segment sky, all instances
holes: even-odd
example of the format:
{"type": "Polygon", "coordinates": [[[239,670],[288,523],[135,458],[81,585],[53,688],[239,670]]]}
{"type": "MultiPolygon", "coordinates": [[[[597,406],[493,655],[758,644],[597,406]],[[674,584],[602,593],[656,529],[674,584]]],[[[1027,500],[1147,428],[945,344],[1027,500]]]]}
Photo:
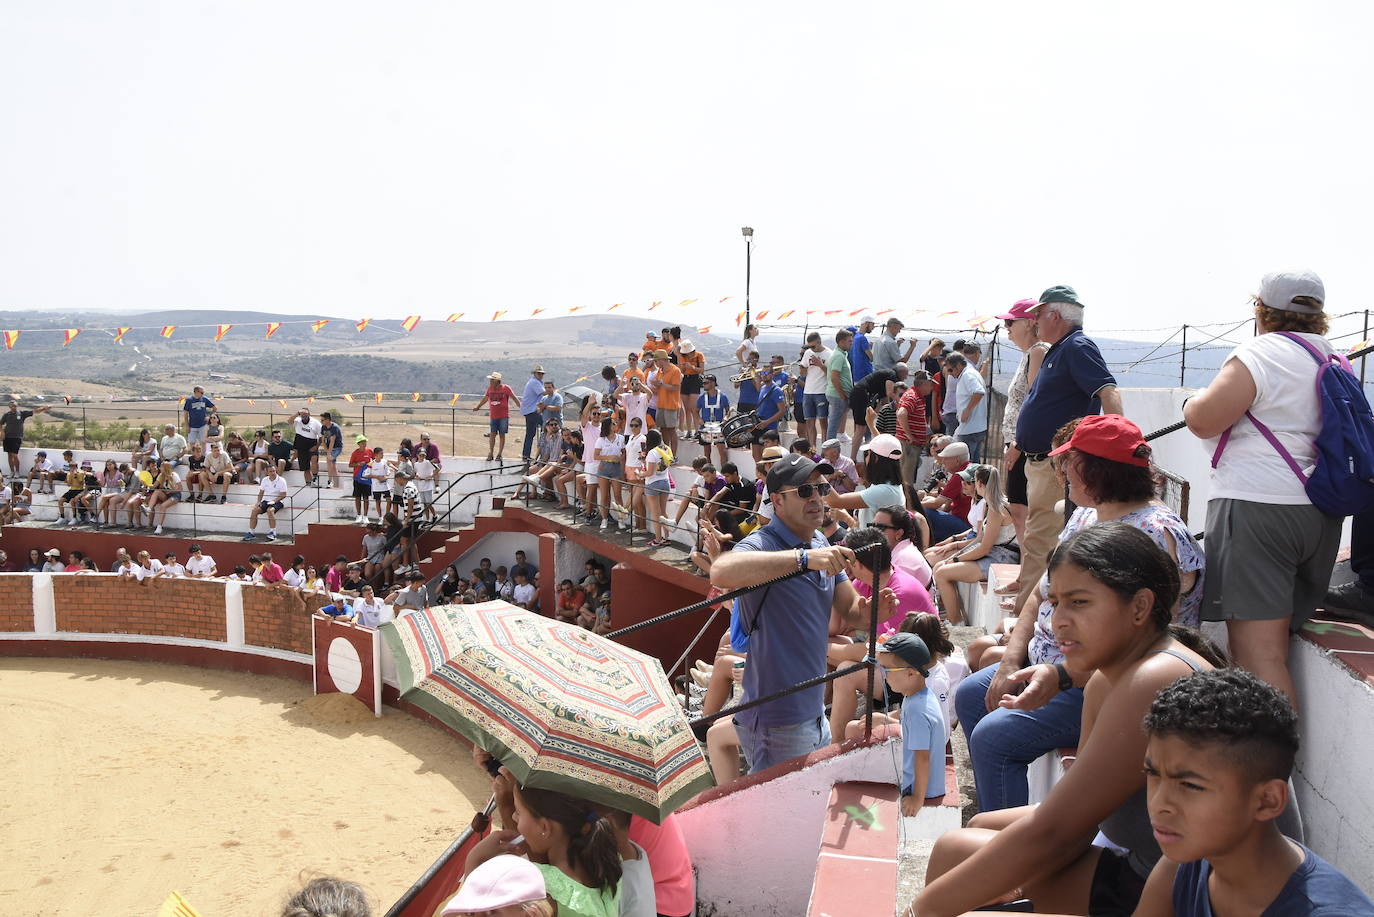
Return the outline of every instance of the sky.
{"type": "Polygon", "coordinates": [[[387,318],[607,308],[641,311],[656,299],[694,323],[732,326],[744,299],[745,225],[753,226],[752,310],[892,309],[986,315],[1059,282],[1076,285],[1096,329],[1146,329],[1242,319],[1263,272],[1304,265],[1324,275],[1330,312],[1363,309],[1374,189],[1369,163],[1374,5],[1351,2],[1008,2],[584,4],[324,0],[6,1],[0,8],[0,309],[208,307],[387,318]]]}

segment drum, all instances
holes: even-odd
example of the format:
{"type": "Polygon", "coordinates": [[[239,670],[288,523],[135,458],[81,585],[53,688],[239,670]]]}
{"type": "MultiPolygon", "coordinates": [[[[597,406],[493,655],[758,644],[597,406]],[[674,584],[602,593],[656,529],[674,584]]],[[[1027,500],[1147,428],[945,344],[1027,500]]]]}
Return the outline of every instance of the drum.
{"type": "Polygon", "coordinates": [[[727,445],[733,448],[743,448],[751,443],[753,430],[761,420],[756,412],[751,411],[745,413],[733,415],[722,424],[722,435],[727,445]]]}
{"type": "Polygon", "coordinates": [[[718,421],[703,422],[701,429],[697,433],[697,440],[700,445],[711,445],[721,443],[725,441],[724,435],[722,431],[722,423],[718,421]]]}

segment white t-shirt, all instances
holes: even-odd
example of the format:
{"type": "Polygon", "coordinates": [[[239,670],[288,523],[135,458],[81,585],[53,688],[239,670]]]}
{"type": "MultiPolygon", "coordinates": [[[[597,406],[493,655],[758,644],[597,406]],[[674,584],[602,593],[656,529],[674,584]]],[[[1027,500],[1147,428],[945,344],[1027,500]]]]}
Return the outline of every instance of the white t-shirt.
{"type": "Polygon", "coordinates": [[[636,436],[632,436],[627,439],[625,447],[625,464],[627,468],[643,468],[643,461],[639,458],[643,449],[645,438],[645,434],[641,434],[636,436]]]}
{"type": "Polygon", "coordinates": [[[819,353],[809,350],[802,356],[802,363],[806,370],[803,390],[804,394],[818,395],[825,395],[828,378],[825,364],[833,352],[829,349],[823,348],[819,353]],[[822,361],[819,366],[811,364],[811,360],[814,356],[822,361]]]}
{"type": "Polygon", "coordinates": [[[945,738],[948,742],[957,715],[954,708],[955,690],[969,671],[968,663],[962,654],[957,652],[931,667],[927,682],[927,686],[938,700],[943,714],[945,730],[945,738]]]}
{"type": "Polygon", "coordinates": [[[283,581],[289,586],[295,588],[301,588],[305,582],[305,573],[303,570],[298,572],[295,568],[289,568],[283,574],[283,581]]]}
{"type": "Polygon", "coordinates": [[[372,482],[372,492],[377,493],[389,493],[389,478],[392,472],[388,463],[383,459],[377,459],[370,463],[369,475],[372,482]]]}
{"type": "MultiPolygon", "coordinates": [[[[1315,386],[1317,363],[1306,350],[1278,333],[1265,333],[1241,344],[1227,357],[1239,360],[1250,372],[1256,388],[1256,397],[1249,411],[1271,431],[1307,475],[1316,465],[1315,438],[1321,428],[1321,409],[1315,386]]],[[[1272,504],[1298,505],[1311,503],[1302,483],[1275,449],[1246,417],[1242,417],[1234,426],[1220,462],[1211,474],[1211,499],[1233,499],[1272,504]]],[[[1322,336],[1301,333],[1301,337],[1326,354],[1334,350],[1322,336]]],[[[1214,453],[1220,437],[1204,440],[1209,459],[1214,453]]]]}
{"type": "Polygon", "coordinates": [[[660,447],[647,451],[645,459],[645,484],[668,480],[668,475],[664,461],[664,457],[660,447]]]}
{"type": "Polygon", "coordinates": [[[533,602],[536,592],[535,587],[529,583],[515,585],[513,592],[513,599],[515,603],[522,605],[527,605],[533,602]]]}
{"type": "Polygon", "coordinates": [[[745,338],[742,342],[741,346],[744,350],[740,353],[737,347],[737,355],[742,358],[741,365],[747,366],[751,355],[759,353],[759,349],[754,339],[750,338],[745,338]]]}
{"type": "Polygon", "coordinates": [[[615,456],[615,458],[604,460],[611,461],[623,460],[623,454],[625,446],[625,438],[620,434],[613,434],[609,437],[598,436],[595,445],[596,452],[604,456],[615,456]]]}
{"type": "Polygon", "coordinates": [[[648,422],[646,420],[650,397],[648,392],[640,393],[628,392],[619,396],[619,403],[625,410],[627,429],[630,420],[637,418],[641,420],[642,425],[648,422]]]}
{"type": "Polygon", "coordinates": [[[269,503],[284,499],[287,495],[288,487],[284,477],[279,475],[274,479],[269,476],[263,477],[259,483],[261,491],[263,495],[262,499],[269,503]]]}
{"type": "MultiPolygon", "coordinates": [[[[971,366],[966,366],[965,370],[960,374],[956,381],[956,412],[960,418],[973,397],[979,394],[986,395],[986,389],[980,374],[971,366]]],[[[985,432],[987,428],[987,400],[985,396],[973,409],[968,420],[960,423],[956,430],[956,435],[985,432]]]]}
{"type": "Polygon", "coordinates": [[[371,603],[359,598],[352,604],[351,611],[357,622],[368,627],[375,628],[386,622],[394,619],[394,611],[380,599],[375,597],[371,603]]]}
{"type": "Polygon", "coordinates": [[[173,562],[171,563],[163,564],[161,572],[164,576],[175,577],[184,577],[186,573],[186,568],[179,563],[173,562]]]}
{"type": "Polygon", "coordinates": [[[140,582],[146,579],[156,575],[162,571],[163,567],[161,562],[155,559],[149,559],[149,567],[144,567],[136,563],[130,565],[130,569],[134,577],[140,582]]]}
{"type": "Polygon", "coordinates": [[[597,473],[599,464],[595,457],[596,442],[599,438],[600,425],[593,423],[582,424],[582,431],[584,443],[583,460],[584,471],[593,475],[597,473]]]}
{"type": "Polygon", "coordinates": [[[200,555],[191,555],[188,559],[185,568],[188,573],[195,575],[209,575],[215,568],[215,563],[212,557],[203,553],[200,555]]]}
{"type": "Polygon", "coordinates": [[[433,492],[435,483],[436,466],[426,457],[416,462],[414,466],[416,475],[414,483],[420,493],[433,492]]]}
{"type": "Polygon", "coordinates": [[[313,439],[319,439],[322,427],[320,422],[316,419],[312,417],[307,421],[302,421],[298,415],[293,422],[294,431],[297,436],[313,439]]]}
{"type": "Polygon", "coordinates": [[[635,860],[622,859],[622,876],[619,886],[619,917],[656,917],[657,911],[653,877],[647,855],[643,848],[630,840],[638,856],[635,860]]]}

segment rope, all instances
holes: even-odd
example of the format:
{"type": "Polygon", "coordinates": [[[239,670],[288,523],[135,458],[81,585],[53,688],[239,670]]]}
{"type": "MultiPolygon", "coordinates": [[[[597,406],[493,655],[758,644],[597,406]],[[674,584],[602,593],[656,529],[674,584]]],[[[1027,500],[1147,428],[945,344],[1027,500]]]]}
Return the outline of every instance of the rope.
{"type": "Polygon", "coordinates": [[[611,632],[605,635],[609,640],[638,631],[654,625],[675,619],[716,604],[732,600],[756,590],[774,585],[811,571],[807,570],[794,570],[780,576],[755,585],[745,586],[699,602],[611,632]]]}
{"type": "Polygon", "coordinates": [[[703,716],[689,721],[692,727],[709,724],[724,717],[774,701],[790,694],[816,686],[851,673],[867,670],[873,673],[873,667],[866,661],[835,670],[829,673],[811,678],[769,695],[722,709],[713,714],[703,716]]]}

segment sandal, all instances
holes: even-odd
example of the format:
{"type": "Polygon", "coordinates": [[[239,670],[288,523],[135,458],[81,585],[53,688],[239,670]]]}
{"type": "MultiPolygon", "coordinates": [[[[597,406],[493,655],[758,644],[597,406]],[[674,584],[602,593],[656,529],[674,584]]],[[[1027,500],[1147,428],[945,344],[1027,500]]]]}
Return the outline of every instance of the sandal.
{"type": "Polygon", "coordinates": [[[1004,596],[1017,594],[1020,590],[1020,585],[1019,581],[1014,581],[994,589],[994,594],[1004,596]]]}

